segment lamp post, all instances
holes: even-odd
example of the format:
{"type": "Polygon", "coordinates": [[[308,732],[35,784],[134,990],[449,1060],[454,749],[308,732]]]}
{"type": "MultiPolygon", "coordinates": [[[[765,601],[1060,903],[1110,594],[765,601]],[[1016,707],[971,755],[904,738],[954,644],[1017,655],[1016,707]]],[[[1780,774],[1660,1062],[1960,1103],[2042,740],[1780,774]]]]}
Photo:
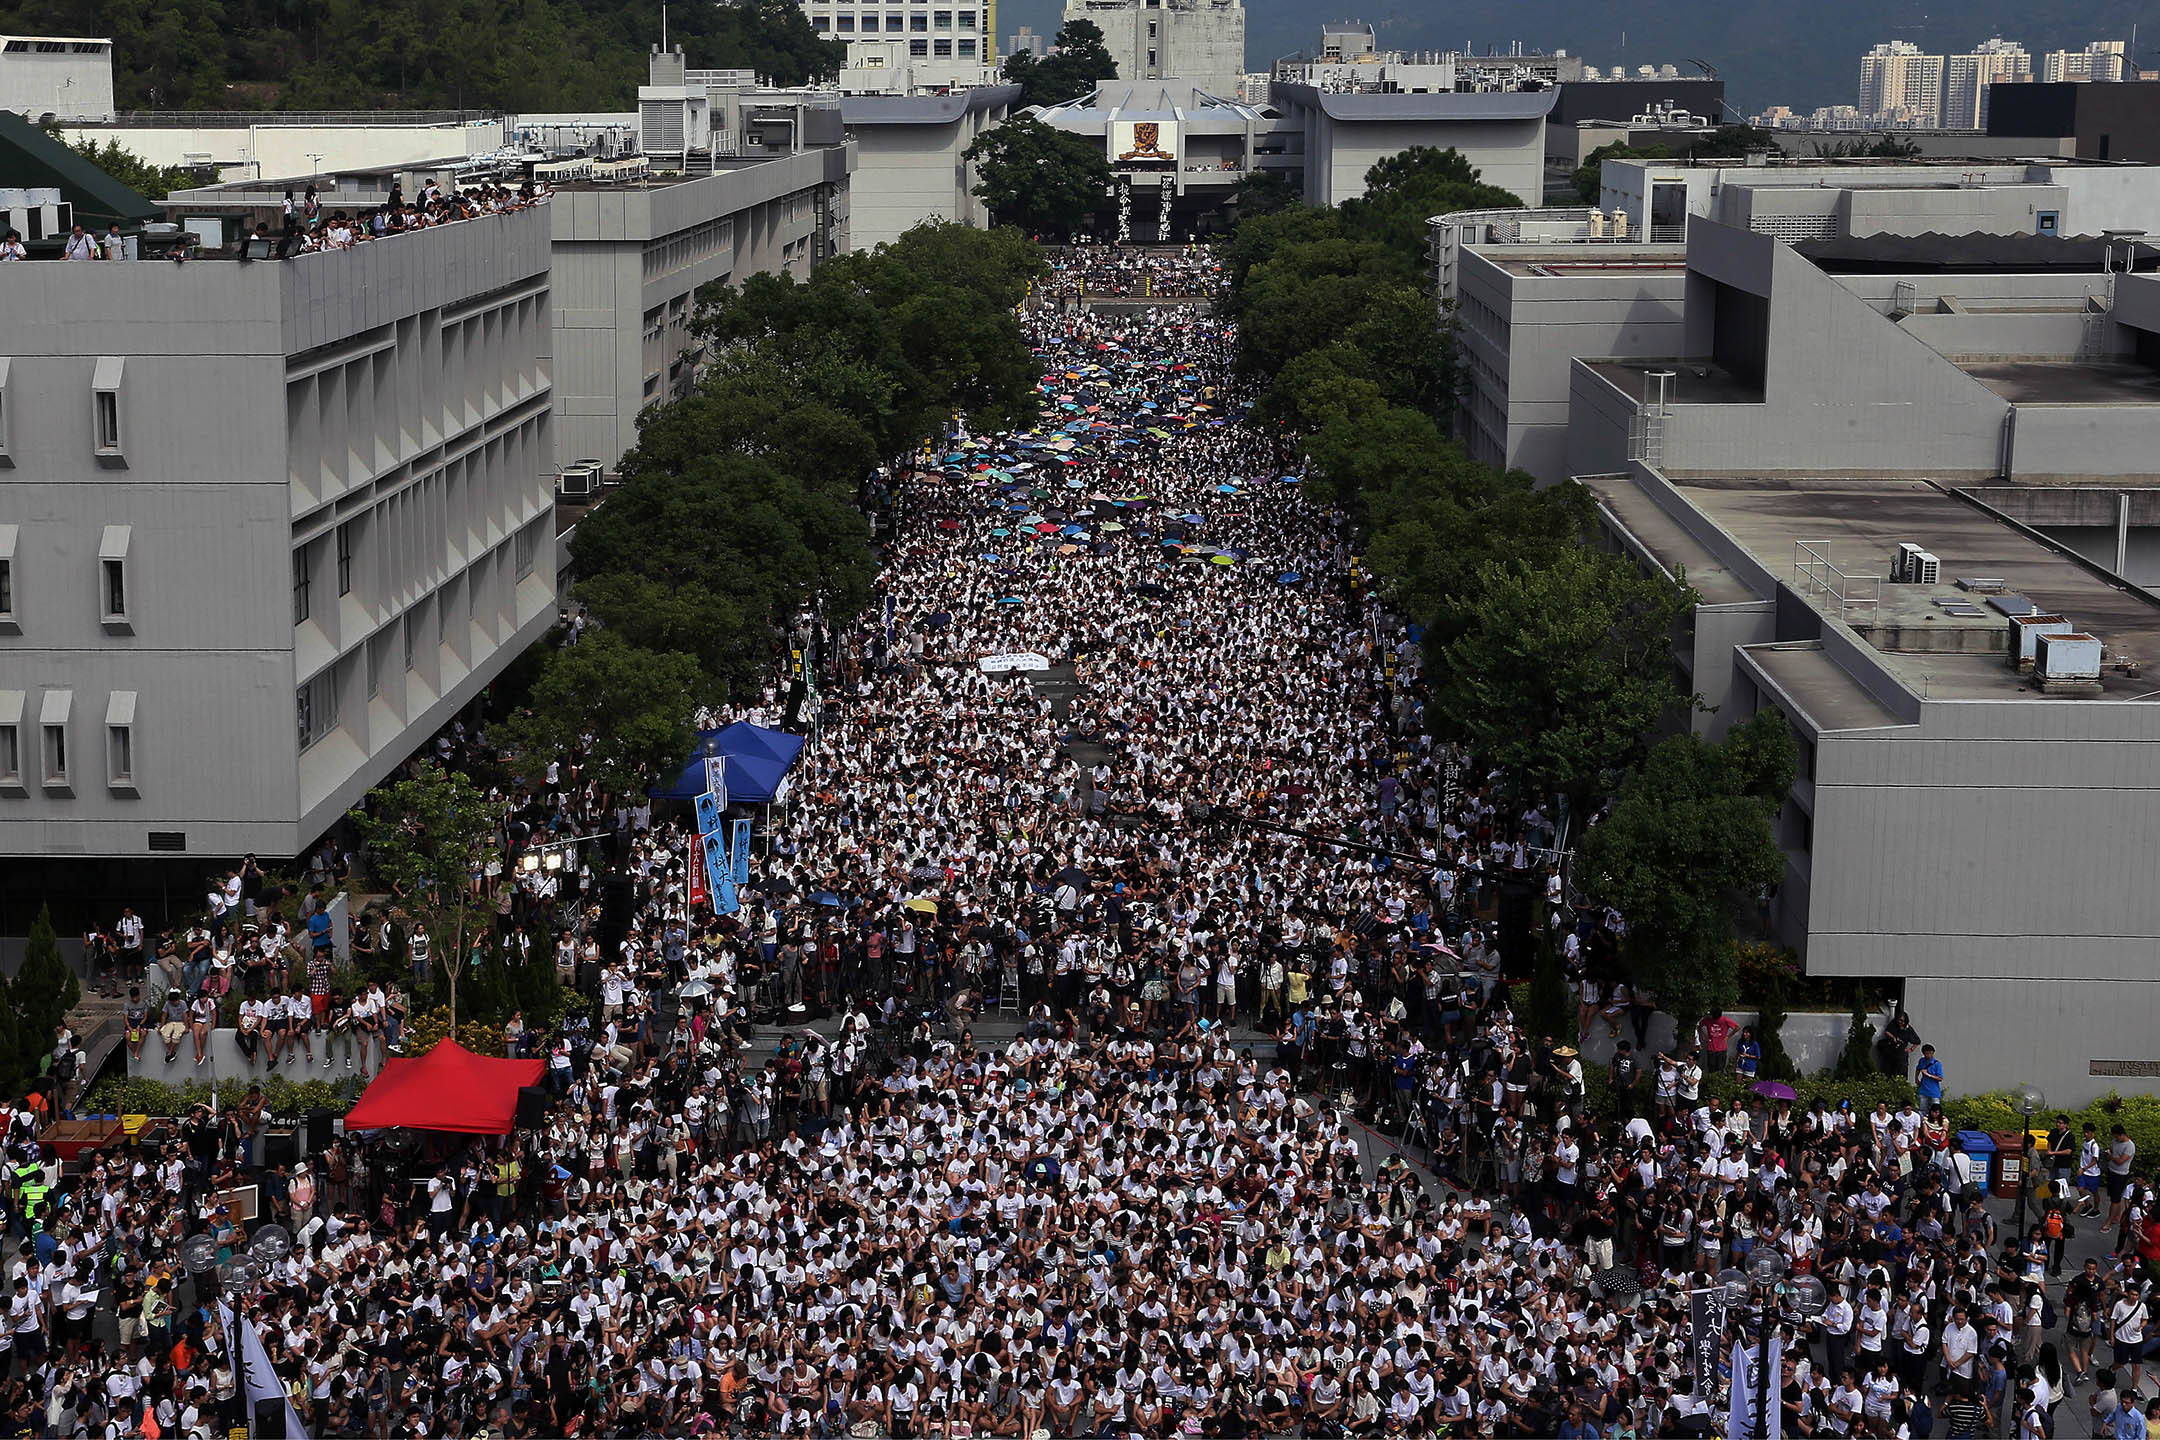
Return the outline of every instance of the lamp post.
{"type": "Polygon", "coordinates": [[[2034,1115],[2045,1111],[2046,1099],[2039,1087],[2024,1082],[2015,1091],[2016,1104],[2023,1121],[2019,1136],[2020,1180],[2015,1219],[2015,1231],[2021,1254],[2025,1239],[2026,1202],[2034,1183],[2030,1167],[2031,1131],[2034,1115]]]}
{"type": "Polygon", "coordinates": [[[1783,1254],[1766,1244],[1758,1244],[1751,1252],[1744,1269],[1727,1269],[1717,1275],[1728,1313],[1746,1308],[1753,1299],[1757,1334],[1757,1383],[1754,1396],[1754,1412],[1746,1435],[1732,1435],[1727,1440],[1767,1440],[1771,1396],[1780,1390],[1779,1378],[1770,1369],[1770,1336],[1782,1316],[1804,1322],[1817,1318],[1827,1305],[1825,1284],[1812,1275],[1789,1276],[1789,1263],[1783,1254]]]}

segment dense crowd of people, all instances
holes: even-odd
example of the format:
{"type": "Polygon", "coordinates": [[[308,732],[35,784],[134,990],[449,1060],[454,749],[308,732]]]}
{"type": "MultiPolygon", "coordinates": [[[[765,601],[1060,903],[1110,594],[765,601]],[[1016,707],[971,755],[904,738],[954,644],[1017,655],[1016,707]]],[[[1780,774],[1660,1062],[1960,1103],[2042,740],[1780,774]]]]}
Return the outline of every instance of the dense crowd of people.
{"type": "Polygon", "coordinates": [[[1051,273],[1041,286],[1042,293],[1051,297],[1143,298],[1204,296],[1212,293],[1218,279],[1218,268],[1206,248],[1195,242],[1180,246],[1119,246],[1076,244],[1050,253],[1051,273]]]}
{"type": "MultiPolygon", "coordinates": [[[[732,915],[694,904],[681,824],[595,789],[573,755],[501,795],[506,850],[603,830],[635,883],[619,936],[570,868],[472,876],[499,905],[504,944],[535,920],[590,1005],[511,1044],[542,1057],[555,1104],[545,1123],[498,1141],[349,1136],[296,1164],[262,1164],[259,1100],[187,1117],[164,1144],[94,1156],[63,1180],[8,1122],[19,1171],[0,1422],[13,1433],[209,1435],[244,1386],[175,1260],[185,1235],[231,1224],[225,1195],[245,1175],[299,1244],[243,1297],[314,1436],[771,1433],[810,1436],[1700,1435],[1720,1430],[1738,1309],[1716,1345],[1696,1345],[1690,1308],[1721,1272],[1766,1249],[1830,1287],[1823,1312],[1789,1316],[1774,1399],[1788,1435],[2065,1434],[2071,1386],[2105,1435],[2143,1435],[2147,1189],[2122,1136],[2085,1138],[2073,1177],[2123,1242],[2051,1288],[2073,1215],[2057,1203],[2013,1236],[1966,1184],[1934,1105],[1847,1107],[1712,1095],[1703,1070],[1713,1052],[1747,1075],[1750,1035],[1645,1053],[1647,997],[1603,982],[1624,917],[1575,906],[1546,861],[1557,826],[1424,737],[1420,651],[1355,574],[1341,517],[1306,501],[1270,436],[1242,424],[1225,328],[1199,308],[1110,317],[1031,311],[1044,369],[1042,422],[1024,434],[966,437],[895,487],[894,537],[874,603],[828,645],[826,709],[732,915]],[[1522,886],[1583,974],[1581,1030],[1608,1023],[1621,1043],[1595,1106],[1574,1036],[1529,1033],[1496,978],[1500,889],[1522,886]]],[[[359,1001],[292,992],[252,956],[316,946],[262,918],[244,868],[210,897],[211,922],[169,947],[115,924],[110,983],[161,990],[184,1013],[129,1038],[185,1057],[195,1007],[231,991],[259,1009],[267,1067],[325,1064],[359,1001]]],[[[375,1061],[396,1050],[401,996],[366,993],[375,1061]]],[[[1206,256],[1156,256],[1197,288],[1213,282],[1206,256]]],[[[417,989],[435,952],[396,936],[417,989]]],[[[784,690],[734,717],[771,720],[784,690]]]]}

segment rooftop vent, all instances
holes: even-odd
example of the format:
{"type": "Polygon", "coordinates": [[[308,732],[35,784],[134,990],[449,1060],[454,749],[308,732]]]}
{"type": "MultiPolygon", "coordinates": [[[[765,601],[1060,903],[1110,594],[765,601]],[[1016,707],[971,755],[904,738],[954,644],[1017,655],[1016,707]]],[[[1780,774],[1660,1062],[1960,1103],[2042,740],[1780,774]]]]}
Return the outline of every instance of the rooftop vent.
{"type": "Polygon", "coordinates": [[[2044,692],[2052,694],[2098,694],[2101,669],[2101,642],[2092,635],[2072,631],[2038,636],[2036,642],[2035,672],[2044,692]]]}
{"type": "Polygon", "coordinates": [[[2015,669],[2029,670],[2034,667],[2040,639],[2043,635],[2063,635],[2071,633],[2074,628],[2065,616],[2035,613],[2010,616],[2008,623],[2007,662],[2015,669]]]}

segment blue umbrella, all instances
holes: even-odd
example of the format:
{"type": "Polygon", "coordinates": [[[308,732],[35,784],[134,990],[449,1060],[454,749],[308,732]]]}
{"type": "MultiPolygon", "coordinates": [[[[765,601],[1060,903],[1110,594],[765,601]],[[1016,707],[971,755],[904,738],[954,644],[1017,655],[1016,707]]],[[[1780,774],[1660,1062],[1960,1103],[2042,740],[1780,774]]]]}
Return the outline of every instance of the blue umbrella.
{"type": "Polygon", "coordinates": [[[828,891],[814,892],[811,898],[811,903],[822,906],[838,907],[843,903],[838,896],[828,891]]]}
{"type": "Polygon", "coordinates": [[[1285,585],[1293,585],[1299,583],[1303,577],[1299,572],[1286,572],[1278,575],[1278,583],[1285,585]]]}
{"type": "Polygon", "coordinates": [[[992,553],[983,553],[978,557],[982,560],[990,562],[996,562],[1000,560],[1000,556],[992,553]]]}
{"type": "Polygon", "coordinates": [[[1087,486],[1084,481],[1076,480],[1067,480],[1064,487],[1068,490],[1085,490],[1087,486]]]}
{"type": "Polygon", "coordinates": [[[1076,535],[1084,533],[1084,527],[1077,525],[1068,525],[1063,528],[1061,533],[1068,535],[1076,535]]]}
{"type": "Polygon", "coordinates": [[[1000,598],[998,603],[1002,605],[1020,605],[1025,603],[1021,597],[1013,596],[1009,596],[1000,598]]]}
{"type": "Polygon", "coordinates": [[[1186,523],[1193,524],[1203,523],[1204,517],[1198,514],[1185,514],[1175,517],[1186,523]]]}
{"type": "Polygon", "coordinates": [[[1236,487],[1228,485],[1223,485],[1216,487],[1216,494],[1234,495],[1238,493],[1236,487]]]}
{"type": "Polygon", "coordinates": [[[994,529],[990,532],[992,536],[1002,538],[1009,536],[1011,532],[1006,528],[1000,527],[994,529]]]}
{"type": "Polygon", "coordinates": [[[1279,478],[1279,483],[1286,484],[1296,484],[1300,482],[1301,477],[1294,475],[1284,475],[1279,478]]]}

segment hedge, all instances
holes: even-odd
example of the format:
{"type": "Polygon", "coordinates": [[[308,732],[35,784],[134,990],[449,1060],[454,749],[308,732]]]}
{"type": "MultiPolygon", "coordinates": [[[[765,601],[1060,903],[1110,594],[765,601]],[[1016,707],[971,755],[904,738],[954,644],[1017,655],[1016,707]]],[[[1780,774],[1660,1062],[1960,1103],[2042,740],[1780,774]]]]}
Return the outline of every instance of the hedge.
{"type": "MultiPolygon", "coordinates": [[[[118,1076],[101,1081],[77,1107],[78,1112],[176,1117],[185,1115],[195,1104],[209,1104],[213,1088],[205,1081],[190,1081],[175,1085],[156,1080],[118,1076]]],[[[297,1082],[276,1073],[260,1079],[268,1112],[284,1120],[302,1117],[310,1110],[323,1107],[341,1116],[352,1108],[361,1087],[357,1078],[336,1082],[316,1078],[297,1082]]],[[[251,1080],[243,1077],[221,1078],[215,1089],[220,1107],[231,1107],[243,1101],[251,1080]]]]}
{"type": "MultiPolygon", "coordinates": [[[[2050,1107],[2034,1113],[2032,1129],[2049,1131],[2057,1115],[2067,1114],[2073,1135],[2081,1136],[2084,1124],[2093,1124],[2104,1149],[2114,1126],[2121,1123],[2137,1148],[2137,1173],[2152,1174],[2160,1160],[2160,1096],[2145,1094],[2127,1096],[2111,1093],[2081,1108],[2050,1107]]],[[[1954,1129],[2017,1132],[2024,1124],[2013,1093],[1992,1092],[1945,1101],[1944,1112],[1954,1129]]]]}

